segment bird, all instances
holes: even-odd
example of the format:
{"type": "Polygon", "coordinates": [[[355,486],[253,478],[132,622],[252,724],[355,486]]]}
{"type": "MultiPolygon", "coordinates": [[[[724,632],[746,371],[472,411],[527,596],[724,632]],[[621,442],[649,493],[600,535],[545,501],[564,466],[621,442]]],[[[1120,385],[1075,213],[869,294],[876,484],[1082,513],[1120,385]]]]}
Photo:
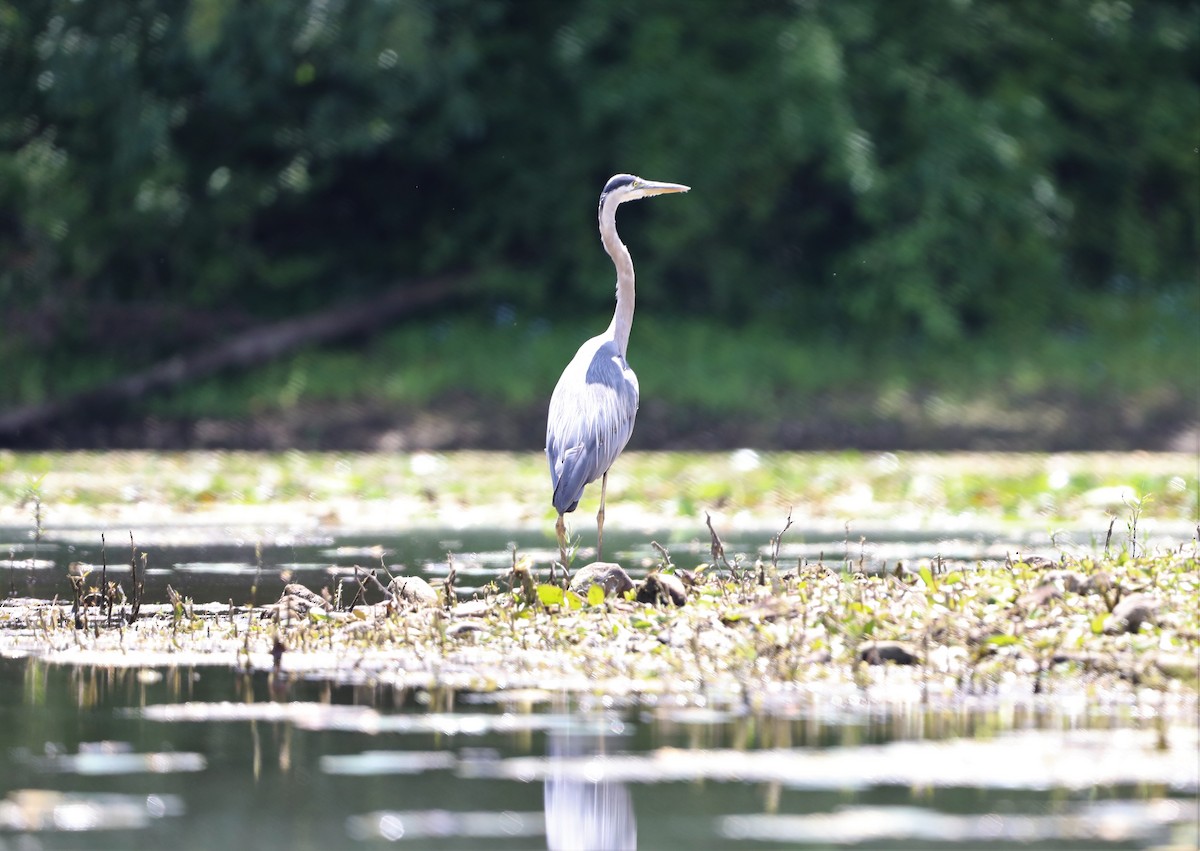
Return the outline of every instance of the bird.
{"type": "Polygon", "coordinates": [[[624,202],[664,194],[690,191],[687,185],[648,180],[629,174],[616,174],[607,181],[600,196],[598,214],[601,241],[616,268],[616,306],[612,320],[604,332],[586,341],[564,369],[551,396],[548,413],[545,449],[551,473],[552,503],[558,514],[556,529],[563,569],[567,570],[565,516],[576,509],[587,485],[601,478],[600,506],[597,516],[597,561],[602,558],[604,511],[608,471],[631,437],[639,401],[638,379],[627,361],[627,348],[634,314],[635,278],[631,255],[617,233],[615,219],[617,207],[624,202]]]}

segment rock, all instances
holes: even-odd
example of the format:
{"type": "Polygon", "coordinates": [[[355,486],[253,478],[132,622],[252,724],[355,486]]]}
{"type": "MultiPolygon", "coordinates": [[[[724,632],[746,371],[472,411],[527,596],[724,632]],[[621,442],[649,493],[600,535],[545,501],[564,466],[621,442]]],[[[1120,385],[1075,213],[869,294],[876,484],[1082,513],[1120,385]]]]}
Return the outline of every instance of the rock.
{"type": "Polygon", "coordinates": [[[1050,558],[1039,555],[1033,555],[1022,557],[1017,556],[1013,559],[1015,563],[1023,563],[1036,570],[1044,570],[1056,567],[1058,566],[1058,562],[1050,558]]]}
{"type": "Polygon", "coordinates": [[[446,631],[447,636],[454,637],[465,634],[475,632],[485,632],[488,628],[486,622],[477,618],[467,618],[456,621],[449,626],[446,631]]]}
{"type": "Polygon", "coordinates": [[[585,597],[593,584],[600,586],[606,597],[619,596],[633,589],[634,583],[627,573],[618,563],[594,562],[583,567],[576,572],[570,583],[570,590],[585,597]]]}
{"type": "Polygon", "coordinates": [[[912,647],[901,642],[889,641],[878,641],[866,644],[859,650],[859,659],[873,665],[879,665],[887,663],[902,665],[915,665],[920,663],[920,658],[912,647]]]}
{"type": "Polygon", "coordinates": [[[1161,605],[1158,599],[1148,594],[1136,593],[1123,598],[1114,608],[1105,626],[1105,632],[1109,634],[1117,634],[1122,632],[1137,633],[1144,622],[1148,621],[1153,622],[1156,614],[1161,605]]]}
{"type": "Polygon", "coordinates": [[[1086,577],[1079,588],[1079,594],[1103,594],[1111,590],[1114,584],[1112,577],[1107,573],[1103,572],[1099,572],[1091,576],[1086,577]]]}
{"type": "Polygon", "coordinates": [[[1054,583],[1047,582],[1028,593],[1021,596],[1017,601],[1020,608],[1028,612],[1045,606],[1054,600],[1062,599],[1062,593],[1054,583]]]}
{"type": "Polygon", "coordinates": [[[269,613],[281,620],[306,617],[310,611],[315,610],[322,614],[326,612],[329,606],[325,599],[301,584],[295,583],[286,584],[277,603],[267,608],[269,613]]]}
{"type": "Polygon", "coordinates": [[[1073,593],[1083,593],[1089,582],[1089,578],[1072,570],[1052,570],[1044,575],[1043,581],[1047,583],[1054,583],[1065,591],[1073,593]]]}
{"type": "Polygon", "coordinates": [[[472,599],[457,604],[450,609],[451,616],[455,618],[461,618],[482,617],[488,614],[492,607],[492,603],[486,599],[472,599]]]}
{"type": "Polygon", "coordinates": [[[431,606],[437,606],[440,602],[438,593],[427,581],[419,577],[411,577],[401,576],[393,579],[388,586],[389,592],[398,600],[418,607],[431,606]]]}
{"type": "Polygon", "coordinates": [[[677,606],[685,605],[687,599],[685,587],[680,579],[670,574],[660,573],[651,573],[641,584],[637,591],[636,599],[639,603],[655,605],[669,604],[677,606]]]}
{"type": "Polygon", "coordinates": [[[327,602],[319,595],[301,584],[295,583],[288,583],[284,588],[280,600],[290,596],[294,597],[298,600],[306,601],[309,605],[324,608],[327,602]]]}

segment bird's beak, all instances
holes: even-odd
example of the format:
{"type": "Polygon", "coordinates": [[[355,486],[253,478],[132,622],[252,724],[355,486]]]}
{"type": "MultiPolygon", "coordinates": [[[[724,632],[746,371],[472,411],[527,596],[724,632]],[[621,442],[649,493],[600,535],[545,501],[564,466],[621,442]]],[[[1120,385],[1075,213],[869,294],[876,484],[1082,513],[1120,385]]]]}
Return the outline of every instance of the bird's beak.
{"type": "Polygon", "coordinates": [[[663,194],[685,192],[689,191],[690,187],[685,185],[673,183],[646,180],[642,180],[636,188],[642,192],[646,197],[663,194]]]}

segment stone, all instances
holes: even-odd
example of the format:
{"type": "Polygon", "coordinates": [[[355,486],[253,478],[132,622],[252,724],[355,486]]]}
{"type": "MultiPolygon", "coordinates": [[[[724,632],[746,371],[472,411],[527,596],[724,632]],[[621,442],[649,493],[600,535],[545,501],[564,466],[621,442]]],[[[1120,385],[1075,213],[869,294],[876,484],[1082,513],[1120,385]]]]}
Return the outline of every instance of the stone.
{"type": "Polygon", "coordinates": [[[388,590],[398,601],[414,605],[418,607],[439,605],[440,600],[437,592],[424,578],[416,577],[401,576],[395,578],[389,583],[388,590]]]}
{"type": "Polygon", "coordinates": [[[879,665],[887,663],[902,665],[915,665],[920,663],[920,657],[912,647],[901,642],[889,641],[869,642],[861,648],[858,655],[860,660],[872,665],[879,665]]]}
{"type": "Polygon", "coordinates": [[[1021,596],[1018,600],[1018,605],[1026,611],[1030,611],[1045,607],[1053,601],[1062,599],[1063,595],[1059,588],[1052,582],[1047,582],[1028,593],[1021,596]]]}
{"type": "Polygon", "coordinates": [[[682,581],[677,577],[670,574],[660,573],[651,573],[641,584],[637,591],[636,599],[639,603],[657,605],[669,604],[677,606],[685,605],[687,597],[685,588],[682,581]]]}
{"type": "Polygon", "coordinates": [[[1052,583],[1061,587],[1064,591],[1072,593],[1084,593],[1088,588],[1089,578],[1072,570],[1053,570],[1046,573],[1043,578],[1043,583],[1052,583]]]}
{"type": "Polygon", "coordinates": [[[308,616],[312,610],[323,614],[330,606],[322,597],[301,584],[295,583],[286,584],[277,603],[267,609],[272,616],[284,621],[308,616]]]}
{"type": "Polygon", "coordinates": [[[1122,632],[1137,633],[1144,622],[1153,621],[1161,604],[1159,600],[1149,594],[1135,593],[1124,598],[1114,607],[1105,627],[1105,632],[1109,634],[1117,634],[1122,632]]]}
{"type": "Polygon", "coordinates": [[[570,583],[570,590],[586,598],[592,585],[600,586],[606,597],[620,596],[634,588],[634,583],[627,573],[619,564],[606,562],[594,562],[583,567],[575,573],[570,583]]]}

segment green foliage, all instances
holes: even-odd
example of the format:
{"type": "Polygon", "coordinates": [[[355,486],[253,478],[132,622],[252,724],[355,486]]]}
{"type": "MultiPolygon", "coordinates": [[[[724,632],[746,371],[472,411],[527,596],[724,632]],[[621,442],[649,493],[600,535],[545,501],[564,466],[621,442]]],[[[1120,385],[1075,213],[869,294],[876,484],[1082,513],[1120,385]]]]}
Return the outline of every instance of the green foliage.
{"type": "Polygon", "coordinates": [[[575,611],[584,607],[584,599],[578,594],[569,590],[565,591],[559,586],[545,584],[539,584],[536,589],[538,599],[544,607],[561,607],[565,606],[568,611],[575,611]]]}
{"type": "MultiPolygon", "coordinates": [[[[203,318],[202,340],[254,319],[312,309],[433,273],[454,271],[474,277],[486,302],[563,320],[603,311],[611,301],[610,272],[597,240],[591,202],[607,174],[623,169],[693,185],[687,198],[622,209],[622,223],[638,264],[645,314],[713,315],[790,334],[814,326],[835,328],[881,354],[918,336],[949,346],[983,330],[1023,337],[1074,329],[1085,298],[1101,293],[1141,303],[1172,299],[1192,320],[1197,225],[1195,140],[1200,134],[1200,37],[1195,4],[1131,4],[1089,0],[901,4],[887,2],[708,4],[493,0],[296,4],[147,0],[0,0],[0,303],[7,330],[0,354],[42,364],[0,384],[0,398],[35,400],[62,370],[107,347],[133,362],[170,351],[203,318]],[[132,307],[171,304],[136,324],[132,307]]],[[[741,377],[760,374],[751,363],[730,365],[741,377]]]]}
{"type": "Polygon", "coordinates": [[[537,594],[542,605],[546,606],[561,605],[564,600],[564,592],[562,588],[554,585],[541,584],[537,586],[537,594]]]}

